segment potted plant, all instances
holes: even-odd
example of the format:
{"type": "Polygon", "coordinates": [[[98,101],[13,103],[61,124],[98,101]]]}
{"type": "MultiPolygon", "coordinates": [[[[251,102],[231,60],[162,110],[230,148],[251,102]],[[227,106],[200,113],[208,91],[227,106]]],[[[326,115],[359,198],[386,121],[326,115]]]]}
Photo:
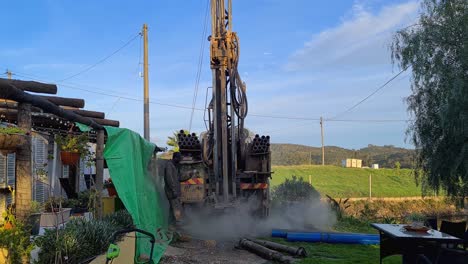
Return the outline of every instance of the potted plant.
{"type": "Polygon", "coordinates": [[[29,224],[31,228],[31,235],[37,236],[39,234],[40,228],[40,222],[42,209],[42,205],[38,202],[36,201],[32,201],[31,204],[31,213],[28,219],[29,224]]]}
{"type": "Polygon", "coordinates": [[[63,198],[51,197],[44,203],[44,211],[41,215],[40,224],[41,227],[57,227],[65,223],[69,220],[71,212],[71,208],[62,208],[63,198]]]}
{"type": "Polygon", "coordinates": [[[411,227],[415,228],[419,228],[424,227],[424,225],[426,218],[423,214],[417,213],[411,213],[413,214],[409,214],[406,218],[407,223],[410,224],[411,227]]]}
{"type": "Polygon", "coordinates": [[[117,196],[117,193],[114,185],[111,178],[107,179],[104,183],[104,186],[107,190],[108,191],[108,195],[111,197],[113,196],[117,196]]]}
{"type": "Polygon", "coordinates": [[[57,135],[55,140],[61,150],[60,154],[63,165],[73,165],[77,163],[81,156],[87,156],[89,152],[88,146],[87,144],[89,140],[86,134],[81,134],[77,136],[69,134],[66,136],[57,135]]]}
{"type": "Polygon", "coordinates": [[[14,150],[20,145],[26,143],[26,136],[25,138],[26,133],[25,131],[17,127],[13,126],[9,126],[5,127],[0,127],[0,149],[3,150],[9,151],[14,150]]]}

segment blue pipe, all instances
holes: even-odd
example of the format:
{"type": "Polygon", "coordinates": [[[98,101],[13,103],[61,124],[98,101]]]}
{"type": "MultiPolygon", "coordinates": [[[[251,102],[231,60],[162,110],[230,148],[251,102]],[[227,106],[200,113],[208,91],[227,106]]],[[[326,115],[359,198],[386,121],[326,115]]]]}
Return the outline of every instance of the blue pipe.
{"type": "Polygon", "coordinates": [[[275,229],[273,231],[272,229],[271,235],[272,237],[281,238],[286,238],[287,236],[288,231],[287,230],[275,229]]]}
{"type": "Polygon", "coordinates": [[[303,232],[288,232],[286,237],[288,241],[295,242],[313,242],[332,243],[355,244],[379,244],[380,240],[379,235],[375,234],[360,234],[338,233],[314,232],[309,233],[303,232]]]}

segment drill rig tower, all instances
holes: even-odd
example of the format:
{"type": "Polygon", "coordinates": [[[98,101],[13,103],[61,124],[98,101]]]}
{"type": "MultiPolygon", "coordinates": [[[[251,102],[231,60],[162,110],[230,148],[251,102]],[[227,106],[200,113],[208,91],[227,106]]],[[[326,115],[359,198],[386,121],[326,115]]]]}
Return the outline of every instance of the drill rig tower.
{"type": "Polygon", "coordinates": [[[182,129],[178,135],[178,142],[182,159],[179,165],[179,179],[181,183],[181,201],[185,204],[209,204],[219,209],[234,208],[244,201],[254,199],[258,206],[254,209],[259,215],[267,216],[269,206],[269,180],[271,173],[269,142],[269,136],[251,136],[244,126],[244,121],[247,115],[248,107],[246,92],[246,85],[242,81],[238,72],[238,65],[240,52],[238,35],[233,31],[232,16],[232,0],[211,0],[210,10],[211,14],[210,59],[210,66],[212,73],[212,98],[206,110],[208,115],[207,126],[208,131],[201,134],[201,141],[195,133],[187,134],[182,129]]]}

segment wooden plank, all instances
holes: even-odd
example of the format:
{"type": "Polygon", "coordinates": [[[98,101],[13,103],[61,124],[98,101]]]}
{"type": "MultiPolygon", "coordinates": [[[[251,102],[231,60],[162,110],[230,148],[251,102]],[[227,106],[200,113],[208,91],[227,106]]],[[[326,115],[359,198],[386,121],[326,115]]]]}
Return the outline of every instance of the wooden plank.
{"type": "Polygon", "coordinates": [[[2,82],[13,85],[13,86],[24,91],[28,91],[38,93],[52,94],[56,94],[57,92],[57,86],[54,84],[48,84],[32,81],[15,80],[11,80],[3,78],[0,78],[0,82],[2,82]]]}

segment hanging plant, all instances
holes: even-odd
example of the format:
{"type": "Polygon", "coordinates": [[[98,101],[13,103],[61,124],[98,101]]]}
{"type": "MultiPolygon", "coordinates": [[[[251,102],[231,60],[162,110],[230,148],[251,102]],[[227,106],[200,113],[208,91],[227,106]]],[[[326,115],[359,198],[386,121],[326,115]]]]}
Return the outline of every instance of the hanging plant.
{"type": "Polygon", "coordinates": [[[55,140],[61,150],[61,154],[60,152],[62,163],[65,165],[73,165],[77,163],[81,156],[89,156],[89,149],[87,144],[89,140],[87,134],[81,134],[77,136],[69,134],[67,136],[57,135],[55,140]]]}
{"type": "Polygon", "coordinates": [[[26,143],[25,131],[17,127],[13,126],[9,126],[5,127],[0,127],[0,149],[3,150],[14,150],[19,146],[26,143]]]}

